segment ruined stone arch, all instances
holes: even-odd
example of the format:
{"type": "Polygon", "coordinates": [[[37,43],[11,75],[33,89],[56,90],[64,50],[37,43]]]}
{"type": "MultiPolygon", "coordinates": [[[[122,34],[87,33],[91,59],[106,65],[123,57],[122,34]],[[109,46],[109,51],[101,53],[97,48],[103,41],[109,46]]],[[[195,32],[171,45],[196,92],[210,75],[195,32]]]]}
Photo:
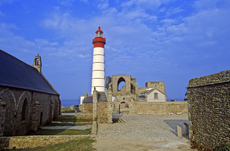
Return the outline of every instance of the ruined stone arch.
{"type": "Polygon", "coordinates": [[[117,91],[121,91],[122,91],[122,87],[121,86],[120,90],[119,90],[119,86],[121,82],[124,82],[125,84],[124,86],[126,86],[126,81],[125,80],[123,77],[120,77],[117,82],[117,91]]]}
{"type": "MultiPolygon", "coordinates": [[[[8,89],[5,89],[0,92],[0,98],[1,98],[3,102],[5,102],[6,105],[5,110],[5,121],[3,125],[0,126],[4,127],[4,136],[10,136],[15,135],[15,129],[16,125],[14,124],[18,123],[14,120],[17,118],[16,105],[16,101],[15,96],[12,91],[8,89]]],[[[2,118],[4,118],[3,116],[2,118]]]]}
{"type": "Polygon", "coordinates": [[[27,100],[28,101],[31,103],[32,103],[31,94],[27,91],[25,91],[20,95],[19,100],[17,105],[17,109],[21,101],[25,101],[24,100],[26,96],[27,100]]]}
{"type": "Polygon", "coordinates": [[[112,85],[113,95],[119,95],[129,93],[131,92],[131,75],[113,75],[112,78],[112,85]],[[123,80],[125,83],[125,87],[122,91],[118,91],[118,86],[123,80]]]}
{"type": "Polygon", "coordinates": [[[29,91],[24,91],[19,98],[19,100],[17,106],[17,118],[15,118],[15,120],[17,123],[17,129],[16,127],[17,134],[15,135],[22,135],[26,133],[30,127],[31,123],[32,125],[32,120],[33,106],[31,94],[29,91]],[[20,128],[20,132],[19,130],[20,128]]]}
{"type": "Polygon", "coordinates": [[[2,98],[2,95],[7,92],[9,92],[13,98],[14,103],[14,107],[18,106],[15,104],[17,103],[15,97],[15,96],[12,91],[8,88],[5,89],[0,92],[0,98],[2,98]]]}

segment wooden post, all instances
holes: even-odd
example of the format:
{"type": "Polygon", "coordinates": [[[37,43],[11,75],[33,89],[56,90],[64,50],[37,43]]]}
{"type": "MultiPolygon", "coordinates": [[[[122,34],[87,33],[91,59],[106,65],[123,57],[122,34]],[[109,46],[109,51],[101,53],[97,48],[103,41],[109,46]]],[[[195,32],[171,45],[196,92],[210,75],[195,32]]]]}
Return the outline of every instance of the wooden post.
{"type": "Polygon", "coordinates": [[[178,138],[182,138],[182,130],[180,125],[177,125],[177,130],[178,138]]]}

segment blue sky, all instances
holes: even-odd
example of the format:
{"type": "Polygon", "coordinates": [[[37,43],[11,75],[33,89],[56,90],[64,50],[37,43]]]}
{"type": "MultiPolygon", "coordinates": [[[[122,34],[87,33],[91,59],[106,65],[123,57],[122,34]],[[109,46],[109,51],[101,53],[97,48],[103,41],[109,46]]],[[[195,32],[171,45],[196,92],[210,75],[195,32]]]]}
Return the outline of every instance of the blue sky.
{"type": "Polygon", "coordinates": [[[31,1],[25,0],[0,0],[0,48],[32,66],[34,56],[39,53],[42,57],[42,61],[43,65],[42,72],[61,95],[61,99],[77,99],[86,92],[90,93],[91,85],[92,55],[93,51],[92,36],[95,37],[95,32],[99,25],[103,27],[104,36],[107,40],[105,47],[105,64],[106,76],[110,76],[116,74],[129,74],[136,78],[139,87],[143,87],[147,81],[165,81],[166,93],[170,99],[183,99],[188,81],[193,78],[207,75],[230,69],[230,0],[109,0],[63,0],[47,1],[35,0],[31,1]]]}

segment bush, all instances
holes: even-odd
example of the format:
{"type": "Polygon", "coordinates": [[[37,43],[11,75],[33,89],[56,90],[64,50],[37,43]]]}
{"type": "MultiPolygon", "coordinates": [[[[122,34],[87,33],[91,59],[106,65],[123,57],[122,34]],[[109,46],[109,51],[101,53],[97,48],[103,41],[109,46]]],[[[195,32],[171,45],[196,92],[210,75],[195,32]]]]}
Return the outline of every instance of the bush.
{"type": "Polygon", "coordinates": [[[227,144],[220,146],[215,149],[215,151],[230,151],[230,144],[227,144]]]}

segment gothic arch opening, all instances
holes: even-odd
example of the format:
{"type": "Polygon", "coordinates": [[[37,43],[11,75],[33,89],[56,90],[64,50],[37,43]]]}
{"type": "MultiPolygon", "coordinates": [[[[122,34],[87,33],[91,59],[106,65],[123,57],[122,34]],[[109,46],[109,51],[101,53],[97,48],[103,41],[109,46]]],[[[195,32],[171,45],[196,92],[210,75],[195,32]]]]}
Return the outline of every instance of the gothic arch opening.
{"type": "Polygon", "coordinates": [[[26,119],[27,114],[28,116],[28,103],[27,98],[25,98],[23,104],[21,114],[21,121],[27,120],[26,119]]]}
{"type": "Polygon", "coordinates": [[[126,82],[124,78],[122,77],[121,76],[118,80],[117,85],[117,90],[120,91],[125,91],[126,82]]]}

